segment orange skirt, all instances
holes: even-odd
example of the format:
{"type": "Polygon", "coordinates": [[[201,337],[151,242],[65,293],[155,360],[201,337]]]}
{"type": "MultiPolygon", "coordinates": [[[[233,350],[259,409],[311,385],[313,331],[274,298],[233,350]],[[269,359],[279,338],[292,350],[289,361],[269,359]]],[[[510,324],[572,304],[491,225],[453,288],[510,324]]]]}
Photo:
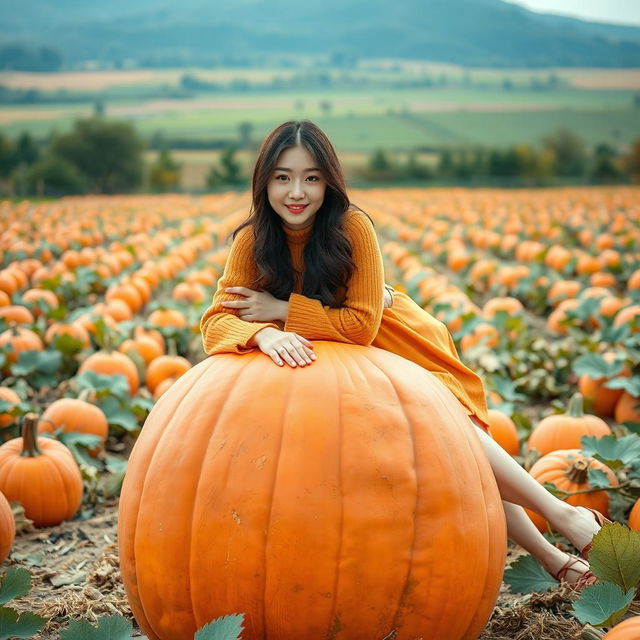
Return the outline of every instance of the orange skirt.
{"type": "Polygon", "coordinates": [[[463,364],[459,358],[452,338],[446,326],[423,309],[406,294],[396,291],[393,295],[393,305],[384,310],[380,327],[372,345],[397,354],[419,365],[439,378],[467,409],[468,414],[476,417],[487,431],[489,427],[485,393],[481,378],[474,372],[463,364]]]}

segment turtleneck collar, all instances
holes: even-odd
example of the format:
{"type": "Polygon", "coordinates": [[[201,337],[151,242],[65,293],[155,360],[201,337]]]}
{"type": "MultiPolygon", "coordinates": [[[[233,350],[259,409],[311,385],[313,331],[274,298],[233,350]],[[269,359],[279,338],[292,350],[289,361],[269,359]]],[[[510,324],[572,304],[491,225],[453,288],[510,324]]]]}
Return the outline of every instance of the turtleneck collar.
{"type": "Polygon", "coordinates": [[[283,226],[284,231],[286,236],[289,243],[298,244],[302,244],[306,243],[310,236],[313,228],[313,224],[301,229],[293,229],[284,225],[283,226]]]}

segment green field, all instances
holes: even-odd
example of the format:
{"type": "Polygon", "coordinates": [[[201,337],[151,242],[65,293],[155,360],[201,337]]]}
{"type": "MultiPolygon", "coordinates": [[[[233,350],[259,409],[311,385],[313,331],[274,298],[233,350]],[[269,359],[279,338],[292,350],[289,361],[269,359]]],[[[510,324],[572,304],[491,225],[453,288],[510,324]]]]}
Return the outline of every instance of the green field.
{"type": "Polygon", "coordinates": [[[396,64],[380,64],[349,71],[323,70],[314,71],[326,86],[314,86],[313,73],[305,88],[280,87],[268,83],[289,82],[295,77],[291,69],[147,70],[45,74],[0,72],[0,85],[12,91],[38,90],[39,96],[35,104],[0,102],[0,126],[5,135],[14,137],[26,130],[41,140],[52,133],[68,131],[75,119],[90,116],[99,101],[108,117],[131,121],[145,138],[161,133],[166,140],[235,141],[241,121],[252,123],[252,138],[257,141],[276,124],[288,119],[311,118],[325,128],[340,151],[368,152],[377,148],[400,151],[416,148],[471,145],[502,146],[523,142],[534,144],[561,126],[571,128],[590,144],[607,143],[621,149],[640,136],[640,69],[614,70],[585,69],[561,70],[467,70],[450,65],[396,64]],[[205,88],[184,93],[185,73],[204,83],[218,83],[215,90],[205,88]],[[417,86],[426,79],[431,85],[417,86]]]}

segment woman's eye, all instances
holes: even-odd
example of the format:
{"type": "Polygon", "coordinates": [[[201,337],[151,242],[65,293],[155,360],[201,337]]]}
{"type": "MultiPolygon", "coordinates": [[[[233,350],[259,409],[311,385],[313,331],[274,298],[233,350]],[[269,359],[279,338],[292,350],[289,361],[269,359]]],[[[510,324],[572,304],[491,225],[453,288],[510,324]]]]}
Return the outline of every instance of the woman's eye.
{"type": "Polygon", "coordinates": [[[278,181],[283,181],[289,178],[288,177],[286,174],[280,174],[282,175],[277,175],[275,179],[278,181]]]}
{"type": "Polygon", "coordinates": [[[314,182],[319,180],[319,177],[317,176],[309,176],[307,179],[314,182]]]}

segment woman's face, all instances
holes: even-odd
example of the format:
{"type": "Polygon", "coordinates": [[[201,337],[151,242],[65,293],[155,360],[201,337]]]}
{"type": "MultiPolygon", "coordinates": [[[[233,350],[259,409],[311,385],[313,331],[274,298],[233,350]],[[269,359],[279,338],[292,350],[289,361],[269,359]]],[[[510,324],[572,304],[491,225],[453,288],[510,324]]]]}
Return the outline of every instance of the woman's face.
{"type": "Polygon", "coordinates": [[[304,147],[296,146],[284,150],[279,156],[274,169],[267,184],[267,192],[269,203],[273,209],[282,220],[284,225],[293,229],[302,229],[312,224],[316,214],[323,202],[326,188],[326,182],[312,157],[304,147]]]}

